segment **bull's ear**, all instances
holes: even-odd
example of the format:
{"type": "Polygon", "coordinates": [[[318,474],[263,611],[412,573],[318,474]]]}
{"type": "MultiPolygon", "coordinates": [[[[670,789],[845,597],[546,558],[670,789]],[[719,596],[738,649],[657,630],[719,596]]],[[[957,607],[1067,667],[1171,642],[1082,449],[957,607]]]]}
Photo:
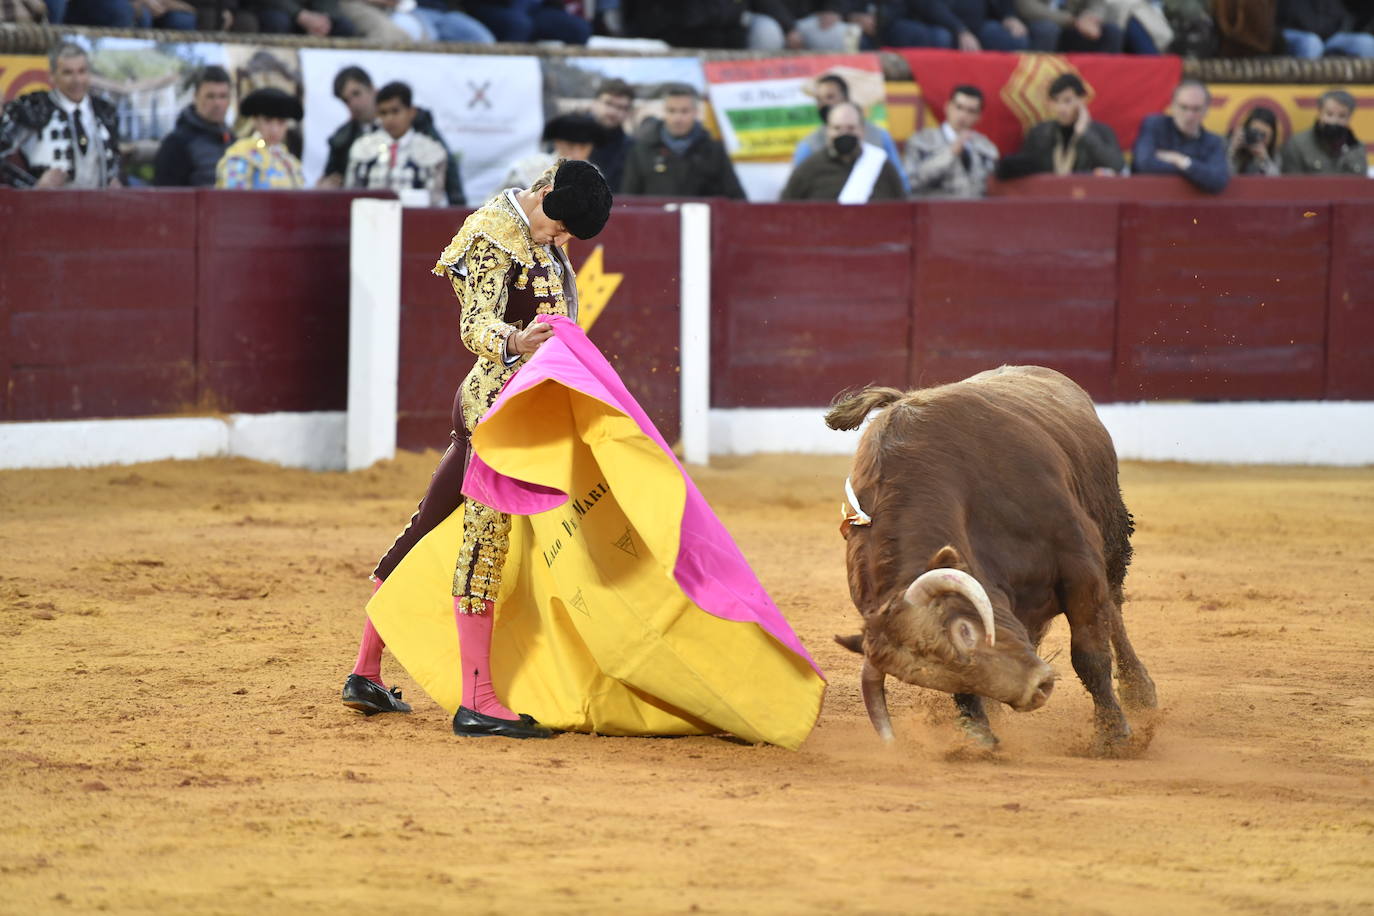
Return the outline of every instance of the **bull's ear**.
{"type": "Polygon", "coordinates": [[[958,569],[967,572],[968,568],[958,551],[952,545],[945,545],[936,552],[928,562],[927,569],[948,568],[958,569]]]}

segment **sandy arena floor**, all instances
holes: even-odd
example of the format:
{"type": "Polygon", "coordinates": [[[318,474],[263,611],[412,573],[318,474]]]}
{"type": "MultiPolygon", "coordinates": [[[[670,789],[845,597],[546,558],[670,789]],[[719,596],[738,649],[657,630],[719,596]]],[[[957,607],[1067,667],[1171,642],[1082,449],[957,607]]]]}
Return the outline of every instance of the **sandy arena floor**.
{"type": "MultiPolygon", "coordinates": [[[[1105,761],[1082,756],[1092,705],[1062,655],[1054,662],[1066,676],[1045,710],[993,715],[1005,748],[993,758],[968,752],[956,740],[948,699],[896,683],[890,687],[899,743],[889,750],[872,733],[858,696],[858,660],[830,640],[854,627],[836,521],[846,460],[776,457],[723,461],[695,476],[832,682],[820,724],[800,753],[711,739],[614,739],[565,734],[550,742],[464,741],[389,658],[384,671],[405,687],[417,713],[366,720],[338,704],[338,691],[353,659],[371,567],[422,493],[436,455],[408,455],[360,474],[309,474],[236,460],[87,470],[0,473],[0,556],[5,784],[0,794],[0,912],[318,913],[539,912],[1305,913],[1374,911],[1374,470],[1248,469],[1129,464],[1122,482],[1139,527],[1125,613],[1135,643],[1162,697],[1152,745],[1141,759],[1105,761]]],[[[1062,619],[1049,636],[1049,652],[1067,643],[1062,619]]]]}

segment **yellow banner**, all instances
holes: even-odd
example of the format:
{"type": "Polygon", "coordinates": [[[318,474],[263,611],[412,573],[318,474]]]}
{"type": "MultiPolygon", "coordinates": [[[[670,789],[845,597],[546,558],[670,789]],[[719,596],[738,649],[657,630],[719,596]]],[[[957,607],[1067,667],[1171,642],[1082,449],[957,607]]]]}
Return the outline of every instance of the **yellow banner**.
{"type": "MultiPolygon", "coordinates": [[[[1326,91],[1335,87],[1323,85],[1274,85],[1214,84],[1209,87],[1214,101],[1203,124],[1207,129],[1226,137],[1242,123],[1251,110],[1258,106],[1267,106],[1276,113],[1279,124],[1277,144],[1280,148],[1293,134],[1310,129],[1316,120],[1318,98],[1326,91]]],[[[1356,99],[1357,107],[1350,125],[1354,134],[1368,146],[1374,141],[1374,87],[1364,86],[1345,87],[1356,99]]]]}
{"type": "Polygon", "coordinates": [[[0,55],[0,101],[7,102],[22,94],[33,91],[46,91],[51,88],[49,80],[48,63],[46,57],[35,55],[0,55]]]}

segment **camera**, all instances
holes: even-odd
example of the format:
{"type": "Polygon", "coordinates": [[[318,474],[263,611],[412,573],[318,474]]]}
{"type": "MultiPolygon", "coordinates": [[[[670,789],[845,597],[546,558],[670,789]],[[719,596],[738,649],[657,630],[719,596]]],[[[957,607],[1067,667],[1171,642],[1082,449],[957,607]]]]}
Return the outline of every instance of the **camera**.
{"type": "Polygon", "coordinates": [[[1245,145],[1255,145],[1253,144],[1264,142],[1264,138],[1262,132],[1252,127],[1248,127],[1244,129],[1243,138],[1245,145]]]}

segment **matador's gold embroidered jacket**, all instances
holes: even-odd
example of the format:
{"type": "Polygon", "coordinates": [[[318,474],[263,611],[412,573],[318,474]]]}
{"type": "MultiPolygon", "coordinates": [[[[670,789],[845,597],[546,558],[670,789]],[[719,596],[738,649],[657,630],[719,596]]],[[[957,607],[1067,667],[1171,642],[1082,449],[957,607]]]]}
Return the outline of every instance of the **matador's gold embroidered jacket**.
{"type": "MultiPolygon", "coordinates": [[[[528,225],[511,192],[502,192],[469,217],[434,266],[434,274],[449,277],[461,307],[460,333],[463,344],[479,358],[460,386],[462,415],[469,434],[526,357],[507,361],[505,339],[541,314],[560,315],[577,320],[577,297],[574,273],[565,253],[533,242],[528,225]]],[[[462,597],[461,610],[481,613],[484,601],[496,599],[509,546],[510,517],[469,498],[464,502],[464,536],[455,571],[453,594],[462,597]]]]}

